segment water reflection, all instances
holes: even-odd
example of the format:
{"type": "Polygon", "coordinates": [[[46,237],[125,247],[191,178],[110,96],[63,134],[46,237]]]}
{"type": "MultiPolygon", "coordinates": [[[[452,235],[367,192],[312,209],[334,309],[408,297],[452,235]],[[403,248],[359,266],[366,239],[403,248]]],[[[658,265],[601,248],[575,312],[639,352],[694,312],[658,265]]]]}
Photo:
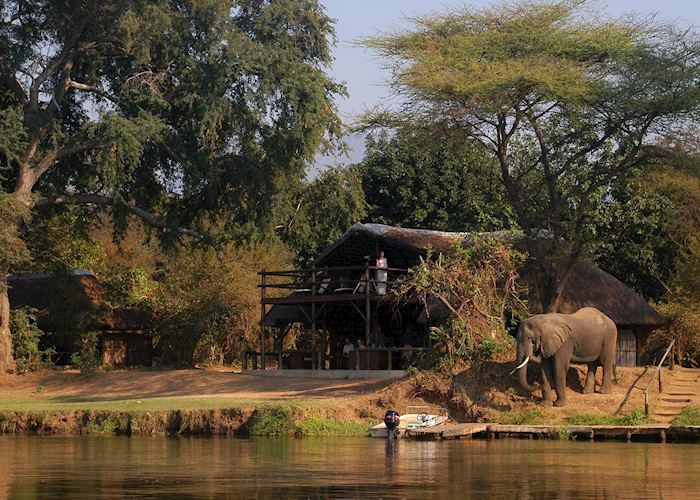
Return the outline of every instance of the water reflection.
{"type": "Polygon", "coordinates": [[[504,440],[490,441],[417,442],[362,439],[191,439],[88,437],[30,437],[0,436],[0,498],[134,497],[203,498],[235,497],[241,498],[540,498],[691,498],[700,492],[695,479],[700,472],[700,449],[697,445],[638,443],[592,443],[504,440]]]}

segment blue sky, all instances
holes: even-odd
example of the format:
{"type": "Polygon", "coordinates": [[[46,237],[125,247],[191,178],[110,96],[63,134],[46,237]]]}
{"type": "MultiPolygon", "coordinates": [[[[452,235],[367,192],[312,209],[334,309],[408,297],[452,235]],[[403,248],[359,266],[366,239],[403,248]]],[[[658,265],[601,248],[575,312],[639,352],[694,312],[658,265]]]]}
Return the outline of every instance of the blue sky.
{"type": "MultiPolygon", "coordinates": [[[[325,7],[329,16],[335,19],[338,44],[334,51],[335,60],[331,73],[335,79],[346,83],[350,97],[337,101],[344,121],[351,121],[353,116],[389,98],[389,92],[384,85],[389,75],[381,69],[382,64],[373,53],[353,45],[353,41],[367,36],[374,35],[410,25],[409,18],[434,12],[444,12],[469,5],[479,7],[487,6],[495,3],[488,0],[476,0],[469,2],[454,0],[431,1],[427,0],[320,0],[325,7]]],[[[610,0],[596,3],[614,17],[632,12],[642,15],[656,14],[659,20],[673,21],[687,25],[700,26],[700,0],[668,0],[664,2],[648,0],[610,0]]],[[[358,161],[362,156],[362,139],[355,137],[348,140],[354,150],[349,158],[333,159],[324,157],[317,162],[317,166],[358,161]]]]}

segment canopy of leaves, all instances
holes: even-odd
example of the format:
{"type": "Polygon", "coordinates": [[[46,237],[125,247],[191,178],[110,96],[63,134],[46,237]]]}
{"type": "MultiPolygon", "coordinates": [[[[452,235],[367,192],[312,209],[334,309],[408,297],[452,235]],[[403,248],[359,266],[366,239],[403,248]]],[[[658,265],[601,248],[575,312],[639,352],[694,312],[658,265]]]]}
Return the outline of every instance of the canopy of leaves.
{"type": "Polygon", "coordinates": [[[279,231],[283,240],[297,255],[297,261],[304,265],[308,264],[318,253],[336,240],[354,223],[364,218],[366,214],[366,204],[360,176],[356,168],[335,167],[324,171],[313,181],[302,184],[299,189],[286,194],[292,197],[293,202],[285,204],[292,210],[284,219],[279,231]]]}
{"type": "Polygon", "coordinates": [[[4,106],[0,115],[0,162],[4,191],[32,189],[48,197],[70,194],[63,201],[94,201],[101,195],[115,208],[115,222],[125,224],[125,202],[159,214],[168,226],[193,225],[218,210],[227,212],[226,236],[249,236],[258,227],[265,228],[271,197],[289,179],[301,179],[316,151],[340,130],[333,99],[344,90],[323,72],[331,60],[332,24],[316,0],[201,0],[186,2],[131,0],[102,2],[25,0],[0,2],[0,94],[4,106]]]}
{"type": "Polygon", "coordinates": [[[367,219],[374,222],[392,225],[448,231],[487,231],[509,228],[517,224],[506,200],[498,170],[492,158],[473,144],[428,133],[401,131],[393,136],[383,133],[376,138],[370,135],[367,139],[365,158],[360,166],[364,191],[369,208],[367,219]]]}

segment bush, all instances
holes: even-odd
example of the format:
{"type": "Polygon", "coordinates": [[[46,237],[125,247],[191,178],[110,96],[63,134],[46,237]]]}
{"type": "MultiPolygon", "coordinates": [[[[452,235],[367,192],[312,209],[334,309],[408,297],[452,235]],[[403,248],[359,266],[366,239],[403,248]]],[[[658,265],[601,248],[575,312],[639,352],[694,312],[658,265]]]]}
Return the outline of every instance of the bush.
{"type": "Polygon", "coordinates": [[[700,426],[700,407],[696,406],[688,406],[683,409],[682,413],[673,420],[672,425],[679,426],[700,426]]]}
{"type": "Polygon", "coordinates": [[[12,311],[10,327],[12,335],[13,356],[16,362],[17,370],[20,373],[39,370],[51,362],[50,356],[54,350],[49,349],[44,351],[40,350],[40,342],[43,332],[37,327],[37,310],[33,308],[19,308],[12,311]]]}
{"type": "Polygon", "coordinates": [[[439,366],[451,367],[458,361],[477,363],[490,360],[513,345],[512,340],[506,329],[506,317],[517,318],[525,316],[528,310],[524,300],[525,292],[520,286],[516,269],[524,260],[525,256],[513,248],[508,240],[479,237],[475,237],[468,247],[458,243],[452,254],[434,257],[430,255],[411,270],[405,281],[396,293],[397,301],[418,302],[435,315],[446,317],[440,326],[431,328],[431,337],[435,346],[445,355],[439,366]]]}
{"type": "Polygon", "coordinates": [[[79,368],[82,374],[89,374],[99,367],[101,363],[100,353],[98,344],[99,340],[98,333],[93,331],[82,333],[78,342],[78,351],[71,354],[71,363],[79,368]]]}
{"type": "Polygon", "coordinates": [[[251,427],[251,435],[264,436],[289,436],[294,434],[294,426],[289,409],[281,407],[272,408],[260,410],[256,416],[251,427]]]}

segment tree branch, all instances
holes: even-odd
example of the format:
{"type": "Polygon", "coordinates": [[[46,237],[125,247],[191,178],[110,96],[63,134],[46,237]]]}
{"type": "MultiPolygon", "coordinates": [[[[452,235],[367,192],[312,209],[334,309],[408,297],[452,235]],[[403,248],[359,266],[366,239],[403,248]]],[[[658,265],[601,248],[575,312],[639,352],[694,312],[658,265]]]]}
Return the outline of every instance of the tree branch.
{"type": "Polygon", "coordinates": [[[33,81],[30,88],[29,105],[31,109],[36,109],[38,105],[39,94],[41,85],[61,67],[68,58],[82,33],[84,25],[84,22],[76,31],[72,37],[66,42],[60,53],[53,57],[49,63],[39,75],[33,81]]]}
{"type": "Polygon", "coordinates": [[[96,138],[87,140],[67,145],[50,153],[39,162],[32,170],[37,179],[47,171],[54,163],[60,159],[82,151],[88,150],[93,148],[99,144],[99,142],[96,138]]]}
{"type": "Polygon", "coordinates": [[[182,235],[193,237],[199,239],[204,239],[204,235],[192,229],[172,227],[162,220],[150,213],[136,206],[128,204],[113,197],[98,195],[65,195],[63,196],[50,197],[41,199],[36,202],[36,206],[59,205],[87,205],[110,206],[122,208],[153,226],[182,235]]]}
{"type": "Polygon", "coordinates": [[[96,87],[89,85],[77,82],[71,79],[69,79],[67,83],[68,88],[72,88],[78,90],[94,93],[118,105],[118,100],[116,97],[112,96],[100,89],[96,87]]]}

